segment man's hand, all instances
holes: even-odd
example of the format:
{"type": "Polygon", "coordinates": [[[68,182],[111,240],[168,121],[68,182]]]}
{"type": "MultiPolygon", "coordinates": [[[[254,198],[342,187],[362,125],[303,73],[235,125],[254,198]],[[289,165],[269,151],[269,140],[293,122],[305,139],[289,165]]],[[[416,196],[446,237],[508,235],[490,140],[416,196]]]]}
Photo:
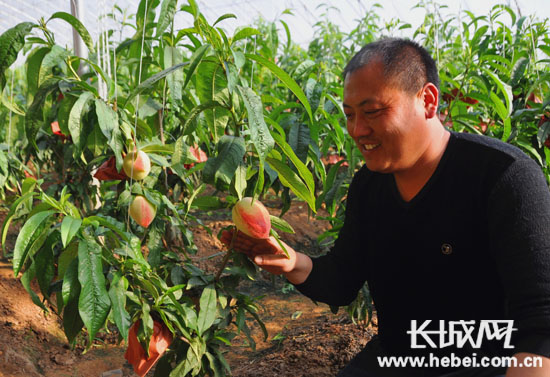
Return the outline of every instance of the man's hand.
{"type": "Polygon", "coordinates": [[[274,237],[270,237],[266,239],[259,239],[253,238],[235,229],[233,232],[229,231],[223,231],[221,235],[221,242],[229,246],[233,240],[232,248],[236,251],[246,254],[256,265],[271,273],[279,275],[283,273],[289,281],[294,284],[299,284],[305,281],[312,268],[312,263],[310,258],[304,254],[295,252],[292,248],[285,243],[281,241],[288,253],[288,258],[282,248],[274,237]],[[234,238],[235,231],[237,232],[234,238]]]}
{"type": "Polygon", "coordinates": [[[542,361],[542,365],[539,365],[530,367],[526,366],[522,367],[512,367],[508,368],[506,373],[506,377],[545,377],[550,376],[550,358],[543,357],[532,353],[521,352],[514,355],[519,363],[525,363],[527,357],[531,364],[535,358],[539,357],[542,361]]]}

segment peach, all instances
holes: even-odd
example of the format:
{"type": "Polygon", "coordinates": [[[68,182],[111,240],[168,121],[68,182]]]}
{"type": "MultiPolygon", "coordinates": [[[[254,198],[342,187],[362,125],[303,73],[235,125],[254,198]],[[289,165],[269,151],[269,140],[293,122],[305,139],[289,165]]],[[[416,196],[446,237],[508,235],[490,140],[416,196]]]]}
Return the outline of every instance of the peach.
{"type": "Polygon", "coordinates": [[[134,152],[130,152],[124,157],[123,164],[123,169],[126,175],[131,178],[135,180],[141,180],[145,178],[149,173],[151,169],[151,162],[149,156],[144,152],[135,150],[134,152]]]}
{"type": "Polygon", "coordinates": [[[269,237],[271,226],[270,216],[269,213],[265,207],[261,202],[250,197],[245,197],[236,203],[232,210],[232,217],[237,229],[251,237],[259,239],[265,239],[269,237]]]}
{"type": "Polygon", "coordinates": [[[146,228],[150,225],[154,218],[156,214],[156,207],[151,203],[143,196],[139,195],[140,196],[136,196],[130,206],[129,211],[130,216],[140,225],[146,228]]]}

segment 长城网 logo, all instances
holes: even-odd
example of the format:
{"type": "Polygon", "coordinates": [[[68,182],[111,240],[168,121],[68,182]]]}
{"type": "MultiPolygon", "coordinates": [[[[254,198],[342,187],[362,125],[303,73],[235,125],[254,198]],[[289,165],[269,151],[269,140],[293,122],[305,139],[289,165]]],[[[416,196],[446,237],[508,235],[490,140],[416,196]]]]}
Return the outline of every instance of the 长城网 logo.
{"type": "Polygon", "coordinates": [[[518,329],[513,327],[514,320],[480,320],[478,326],[475,320],[470,320],[448,321],[440,320],[438,329],[427,328],[432,324],[432,320],[426,320],[419,327],[417,320],[411,320],[411,329],[406,333],[411,335],[411,348],[415,349],[432,348],[443,348],[454,346],[458,348],[462,348],[468,343],[475,349],[480,349],[484,340],[504,340],[504,348],[510,349],[515,347],[511,343],[512,332],[518,329]]]}

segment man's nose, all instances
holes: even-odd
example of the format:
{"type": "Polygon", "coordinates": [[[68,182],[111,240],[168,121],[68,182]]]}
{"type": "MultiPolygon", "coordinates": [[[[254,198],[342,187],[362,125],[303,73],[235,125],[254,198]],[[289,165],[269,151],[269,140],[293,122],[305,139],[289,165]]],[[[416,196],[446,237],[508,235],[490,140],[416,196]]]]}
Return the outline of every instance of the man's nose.
{"type": "Polygon", "coordinates": [[[355,139],[361,137],[367,137],[371,135],[373,131],[368,122],[364,118],[360,116],[356,116],[350,121],[348,121],[347,128],[350,136],[355,139]]]}

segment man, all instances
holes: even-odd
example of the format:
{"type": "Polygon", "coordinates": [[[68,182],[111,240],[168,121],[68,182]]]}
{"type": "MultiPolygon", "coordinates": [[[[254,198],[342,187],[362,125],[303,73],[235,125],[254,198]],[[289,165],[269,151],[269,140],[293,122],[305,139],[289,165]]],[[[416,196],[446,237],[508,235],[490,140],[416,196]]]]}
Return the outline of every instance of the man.
{"type": "MultiPolygon", "coordinates": [[[[348,305],[367,281],[377,310],[379,333],[338,376],[443,376],[468,376],[549,377],[550,371],[550,193],[540,167],[517,148],[487,137],[446,131],[438,118],[439,80],[435,63],[425,49],[412,41],[388,38],[367,45],[349,62],[344,71],[344,106],[348,131],[365,158],[365,165],[355,175],[348,192],[345,223],[333,248],[327,255],[314,259],[287,247],[291,257],[286,259],[274,239],[255,240],[239,233],[234,244],[236,250],[246,253],[257,265],[270,272],[283,275],[304,294],[312,299],[334,305],[348,305]],[[423,367],[381,367],[379,356],[432,356],[440,361],[453,355],[461,359],[461,365],[430,364],[423,367]],[[512,356],[529,364],[532,357],[540,357],[542,367],[478,367],[462,360],[512,356]],[[494,329],[508,323],[508,332],[494,329]]],[[[232,234],[222,234],[222,241],[228,244],[232,234]]]]}

